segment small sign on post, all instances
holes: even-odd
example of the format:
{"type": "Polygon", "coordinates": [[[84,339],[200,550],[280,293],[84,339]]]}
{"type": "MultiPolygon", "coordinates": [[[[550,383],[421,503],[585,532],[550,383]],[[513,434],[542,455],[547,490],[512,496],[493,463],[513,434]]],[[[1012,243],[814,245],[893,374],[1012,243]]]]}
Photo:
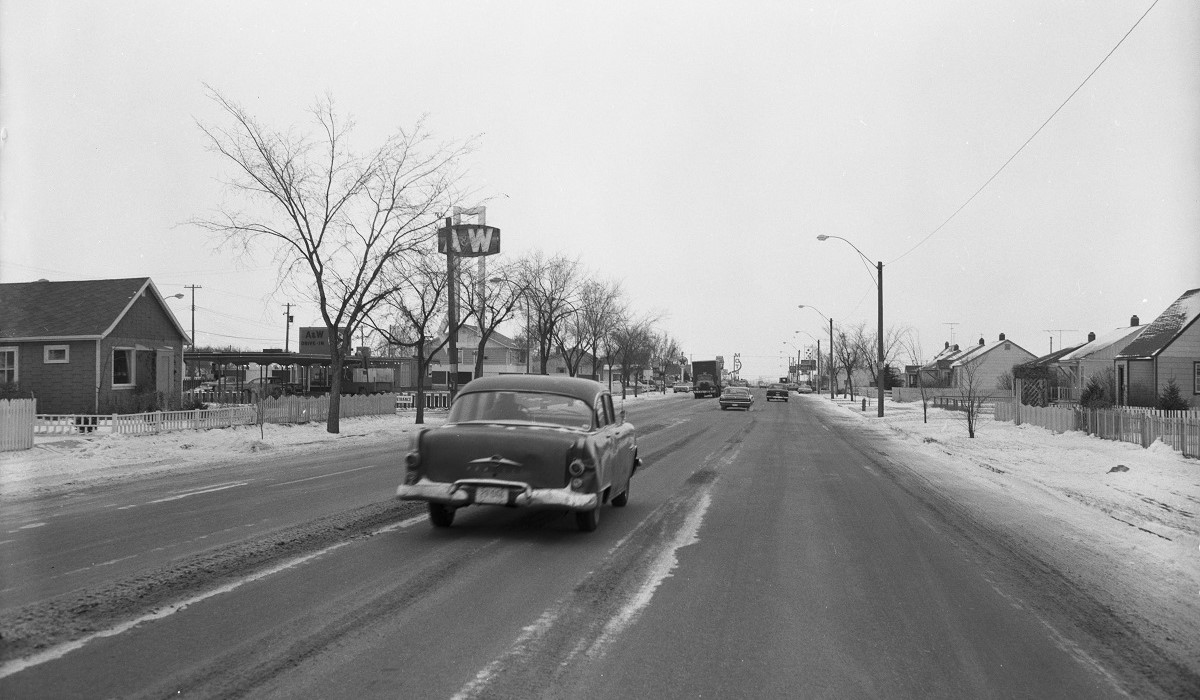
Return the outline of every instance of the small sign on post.
{"type": "Polygon", "coordinates": [[[460,257],[480,257],[480,285],[484,278],[482,263],[483,257],[500,253],[500,229],[486,225],[486,208],[481,206],[464,210],[455,208],[454,217],[446,217],[444,226],[438,230],[438,252],[446,255],[448,284],[447,293],[448,337],[447,341],[449,371],[447,381],[450,399],[454,398],[457,392],[459,363],[457,342],[458,322],[458,273],[456,259],[460,257]],[[480,220],[478,224],[453,223],[463,214],[474,215],[480,220]]]}

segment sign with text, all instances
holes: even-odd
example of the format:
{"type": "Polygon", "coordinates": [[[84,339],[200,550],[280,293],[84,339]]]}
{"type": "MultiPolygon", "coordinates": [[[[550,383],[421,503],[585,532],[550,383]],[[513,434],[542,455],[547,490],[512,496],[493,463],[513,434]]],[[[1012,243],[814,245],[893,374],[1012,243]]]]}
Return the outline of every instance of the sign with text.
{"type": "MultiPolygon", "coordinates": [[[[328,331],[326,327],[299,327],[299,353],[304,354],[328,354],[330,350],[330,340],[328,331]]],[[[349,328],[342,328],[343,335],[349,333],[349,328]]]]}
{"type": "Polygon", "coordinates": [[[438,252],[444,254],[449,252],[461,257],[478,257],[496,254],[500,252],[500,229],[495,227],[472,224],[457,224],[438,229],[438,252]]]}

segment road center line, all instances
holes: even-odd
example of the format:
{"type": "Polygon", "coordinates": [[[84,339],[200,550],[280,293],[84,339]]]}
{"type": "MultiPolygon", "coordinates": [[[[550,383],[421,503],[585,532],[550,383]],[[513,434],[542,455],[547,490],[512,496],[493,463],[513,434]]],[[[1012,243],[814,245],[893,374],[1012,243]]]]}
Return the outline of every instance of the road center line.
{"type": "Polygon", "coordinates": [[[354,468],[332,473],[309,477],[290,481],[271,484],[269,486],[273,487],[293,484],[345,474],[366,469],[376,468],[379,465],[369,465],[362,467],[354,468]]]}
{"type": "Polygon", "coordinates": [[[147,505],[179,500],[185,498],[247,485],[249,482],[234,482],[230,483],[217,485],[183,493],[177,495],[149,501],[147,505]]]}

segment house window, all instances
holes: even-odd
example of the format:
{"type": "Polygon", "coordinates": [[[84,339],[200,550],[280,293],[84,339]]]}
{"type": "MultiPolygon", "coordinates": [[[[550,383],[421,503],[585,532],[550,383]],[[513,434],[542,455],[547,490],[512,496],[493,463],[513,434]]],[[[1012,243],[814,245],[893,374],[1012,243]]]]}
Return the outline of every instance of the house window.
{"type": "Polygon", "coordinates": [[[18,375],[17,368],[18,356],[16,347],[0,347],[0,384],[15,383],[18,381],[18,375]]]}
{"type": "Polygon", "coordinates": [[[1193,365],[1194,375],[1193,390],[1193,394],[1197,394],[1200,395],[1200,362],[1194,362],[1193,365]]]}
{"type": "Polygon", "coordinates": [[[44,356],[44,363],[48,364],[55,363],[69,363],[69,345],[47,345],[43,346],[44,356]]]}
{"type": "Polygon", "coordinates": [[[112,360],[112,387],[133,386],[135,382],[135,351],[131,348],[114,348],[112,360]]]}

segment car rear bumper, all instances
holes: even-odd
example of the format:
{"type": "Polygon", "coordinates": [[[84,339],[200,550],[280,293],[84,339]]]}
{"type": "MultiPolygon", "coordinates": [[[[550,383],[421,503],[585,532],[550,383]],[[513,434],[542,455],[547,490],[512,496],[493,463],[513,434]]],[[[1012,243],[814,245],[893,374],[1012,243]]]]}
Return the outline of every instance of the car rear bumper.
{"type": "Polygon", "coordinates": [[[567,488],[532,488],[527,483],[489,479],[460,480],[452,483],[432,481],[422,477],[416,484],[401,484],[397,490],[396,497],[400,500],[412,500],[439,503],[456,507],[476,504],[476,489],[480,487],[500,488],[508,492],[507,503],[488,503],[488,505],[505,505],[511,507],[547,506],[560,507],[572,510],[590,510],[599,506],[598,494],[580,492],[567,488]]]}
{"type": "Polygon", "coordinates": [[[721,400],[720,403],[721,407],[742,408],[749,409],[753,402],[735,401],[729,401],[721,400]]]}

